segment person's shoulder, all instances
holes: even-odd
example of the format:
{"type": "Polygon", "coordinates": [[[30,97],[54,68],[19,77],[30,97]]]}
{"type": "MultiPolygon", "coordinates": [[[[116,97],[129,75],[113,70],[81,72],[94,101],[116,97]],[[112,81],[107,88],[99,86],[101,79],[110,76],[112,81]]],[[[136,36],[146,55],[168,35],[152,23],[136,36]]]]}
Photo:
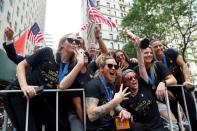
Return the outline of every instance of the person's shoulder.
{"type": "Polygon", "coordinates": [[[164,53],[165,51],[165,54],[172,56],[177,55],[180,53],[178,51],[173,48],[167,48],[169,49],[165,49],[164,53]]]}
{"type": "Polygon", "coordinates": [[[84,86],[86,93],[94,92],[94,93],[99,91],[99,81],[98,77],[95,78],[86,83],[84,86]]]}
{"type": "Polygon", "coordinates": [[[88,84],[85,85],[89,85],[92,86],[93,85],[97,85],[99,82],[99,77],[97,77],[93,79],[86,83],[88,84]]]}
{"type": "Polygon", "coordinates": [[[161,71],[165,68],[166,69],[165,65],[159,61],[155,61],[154,63],[156,67],[157,70],[161,71]]]}
{"type": "Polygon", "coordinates": [[[41,49],[40,50],[40,51],[53,52],[53,49],[49,47],[45,47],[41,49]]]}

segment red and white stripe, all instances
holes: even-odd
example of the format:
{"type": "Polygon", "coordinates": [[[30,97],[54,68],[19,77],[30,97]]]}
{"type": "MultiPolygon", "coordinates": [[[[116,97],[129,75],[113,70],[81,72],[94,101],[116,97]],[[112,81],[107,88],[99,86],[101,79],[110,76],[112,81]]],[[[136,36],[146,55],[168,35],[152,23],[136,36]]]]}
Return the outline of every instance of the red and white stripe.
{"type": "Polygon", "coordinates": [[[44,39],[43,35],[40,31],[36,36],[31,32],[33,31],[29,30],[28,39],[33,43],[36,45],[42,40],[44,39]]]}

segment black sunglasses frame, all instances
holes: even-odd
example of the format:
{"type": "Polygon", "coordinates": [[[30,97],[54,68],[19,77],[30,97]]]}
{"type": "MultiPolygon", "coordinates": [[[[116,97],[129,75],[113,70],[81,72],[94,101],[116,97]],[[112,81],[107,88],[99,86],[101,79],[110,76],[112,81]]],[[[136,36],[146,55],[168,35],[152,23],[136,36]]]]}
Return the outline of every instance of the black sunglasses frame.
{"type": "Polygon", "coordinates": [[[76,45],[80,45],[80,40],[71,38],[66,38],[67,41],[72,44],[75,44],[72,42],[76,41],[75,42],[76,45]]]}
{"type": "Polygon", "coordinates": [[[105,64],[109,67],[108,68],[112,69],[114,66],[115,70],[117,70],[119,69],[119,66],[117,65],[109,64],[105,64]]]}

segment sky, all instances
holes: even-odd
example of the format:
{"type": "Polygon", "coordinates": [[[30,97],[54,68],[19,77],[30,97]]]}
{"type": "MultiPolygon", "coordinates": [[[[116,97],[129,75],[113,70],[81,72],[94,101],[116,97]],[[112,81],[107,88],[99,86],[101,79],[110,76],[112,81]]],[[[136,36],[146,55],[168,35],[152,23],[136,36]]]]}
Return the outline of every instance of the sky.
{"type": "Polygon", "coordinates": [[[57,48],[58,43],[60,38],[65,34],[70,33],[76,33],[80,31],[81,25],[81,0],[47,0],[46,14],[45,29],[45,34],[51,34],[53,38],[54,44],[53,48],[57,48]]]}

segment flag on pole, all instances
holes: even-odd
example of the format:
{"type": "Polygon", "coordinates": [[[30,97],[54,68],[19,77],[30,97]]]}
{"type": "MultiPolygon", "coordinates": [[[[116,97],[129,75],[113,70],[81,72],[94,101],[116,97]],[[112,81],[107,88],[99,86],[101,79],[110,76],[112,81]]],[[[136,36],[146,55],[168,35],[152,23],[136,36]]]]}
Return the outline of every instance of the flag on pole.
{"type": "Polygon", "coordinates": [[[28,39],[36,45],[42,40],[44,40],[43,34],[41,32],[39,27],[37,23],[34,23],[34,24],[30,29],[28,33],[27,39],[28,39]]]}
{"type": "Polygon", "coordinates": [[[98,10],[97,9],[92,0],[87,0],[88,8],[89,8],[88,12],[89,16],[93,18],[95,21],[100,22],[106,24],[111,27],[116,28],[116,24],[107,18],[98,10]]]}
{"type": "Polygon", "coordinates": [[[116,24],[109,19],[104,16],[99,10],[97,10],[96,6],[95,6],[93,1],[91,0],[87,0],[88,12],[88,14],[90,18],[90,19],[86,24],[85,23],[81,29],[83,30],[87,29],[87,28],[91,23],[96,22],[107,24],[109,26],[113,28],[116,28],[117,26],[116,24]]]}
{"type": "Polygon", "coordinates": [[[85,23],[81,29],[83,30],[86,30],[89,25],[95,22],[95,20],[94,19],[90,19],[86,24],[85,23]]]}
{"type": "Polygon", "coordinates": [[[14,43],[14,46],[17,54],[20,55],[24,56],[25,52],[24,53],[25,49],[25,45],[28,32],[29,31],[25,31],[22,36],[17,39],[14,43]]]}

